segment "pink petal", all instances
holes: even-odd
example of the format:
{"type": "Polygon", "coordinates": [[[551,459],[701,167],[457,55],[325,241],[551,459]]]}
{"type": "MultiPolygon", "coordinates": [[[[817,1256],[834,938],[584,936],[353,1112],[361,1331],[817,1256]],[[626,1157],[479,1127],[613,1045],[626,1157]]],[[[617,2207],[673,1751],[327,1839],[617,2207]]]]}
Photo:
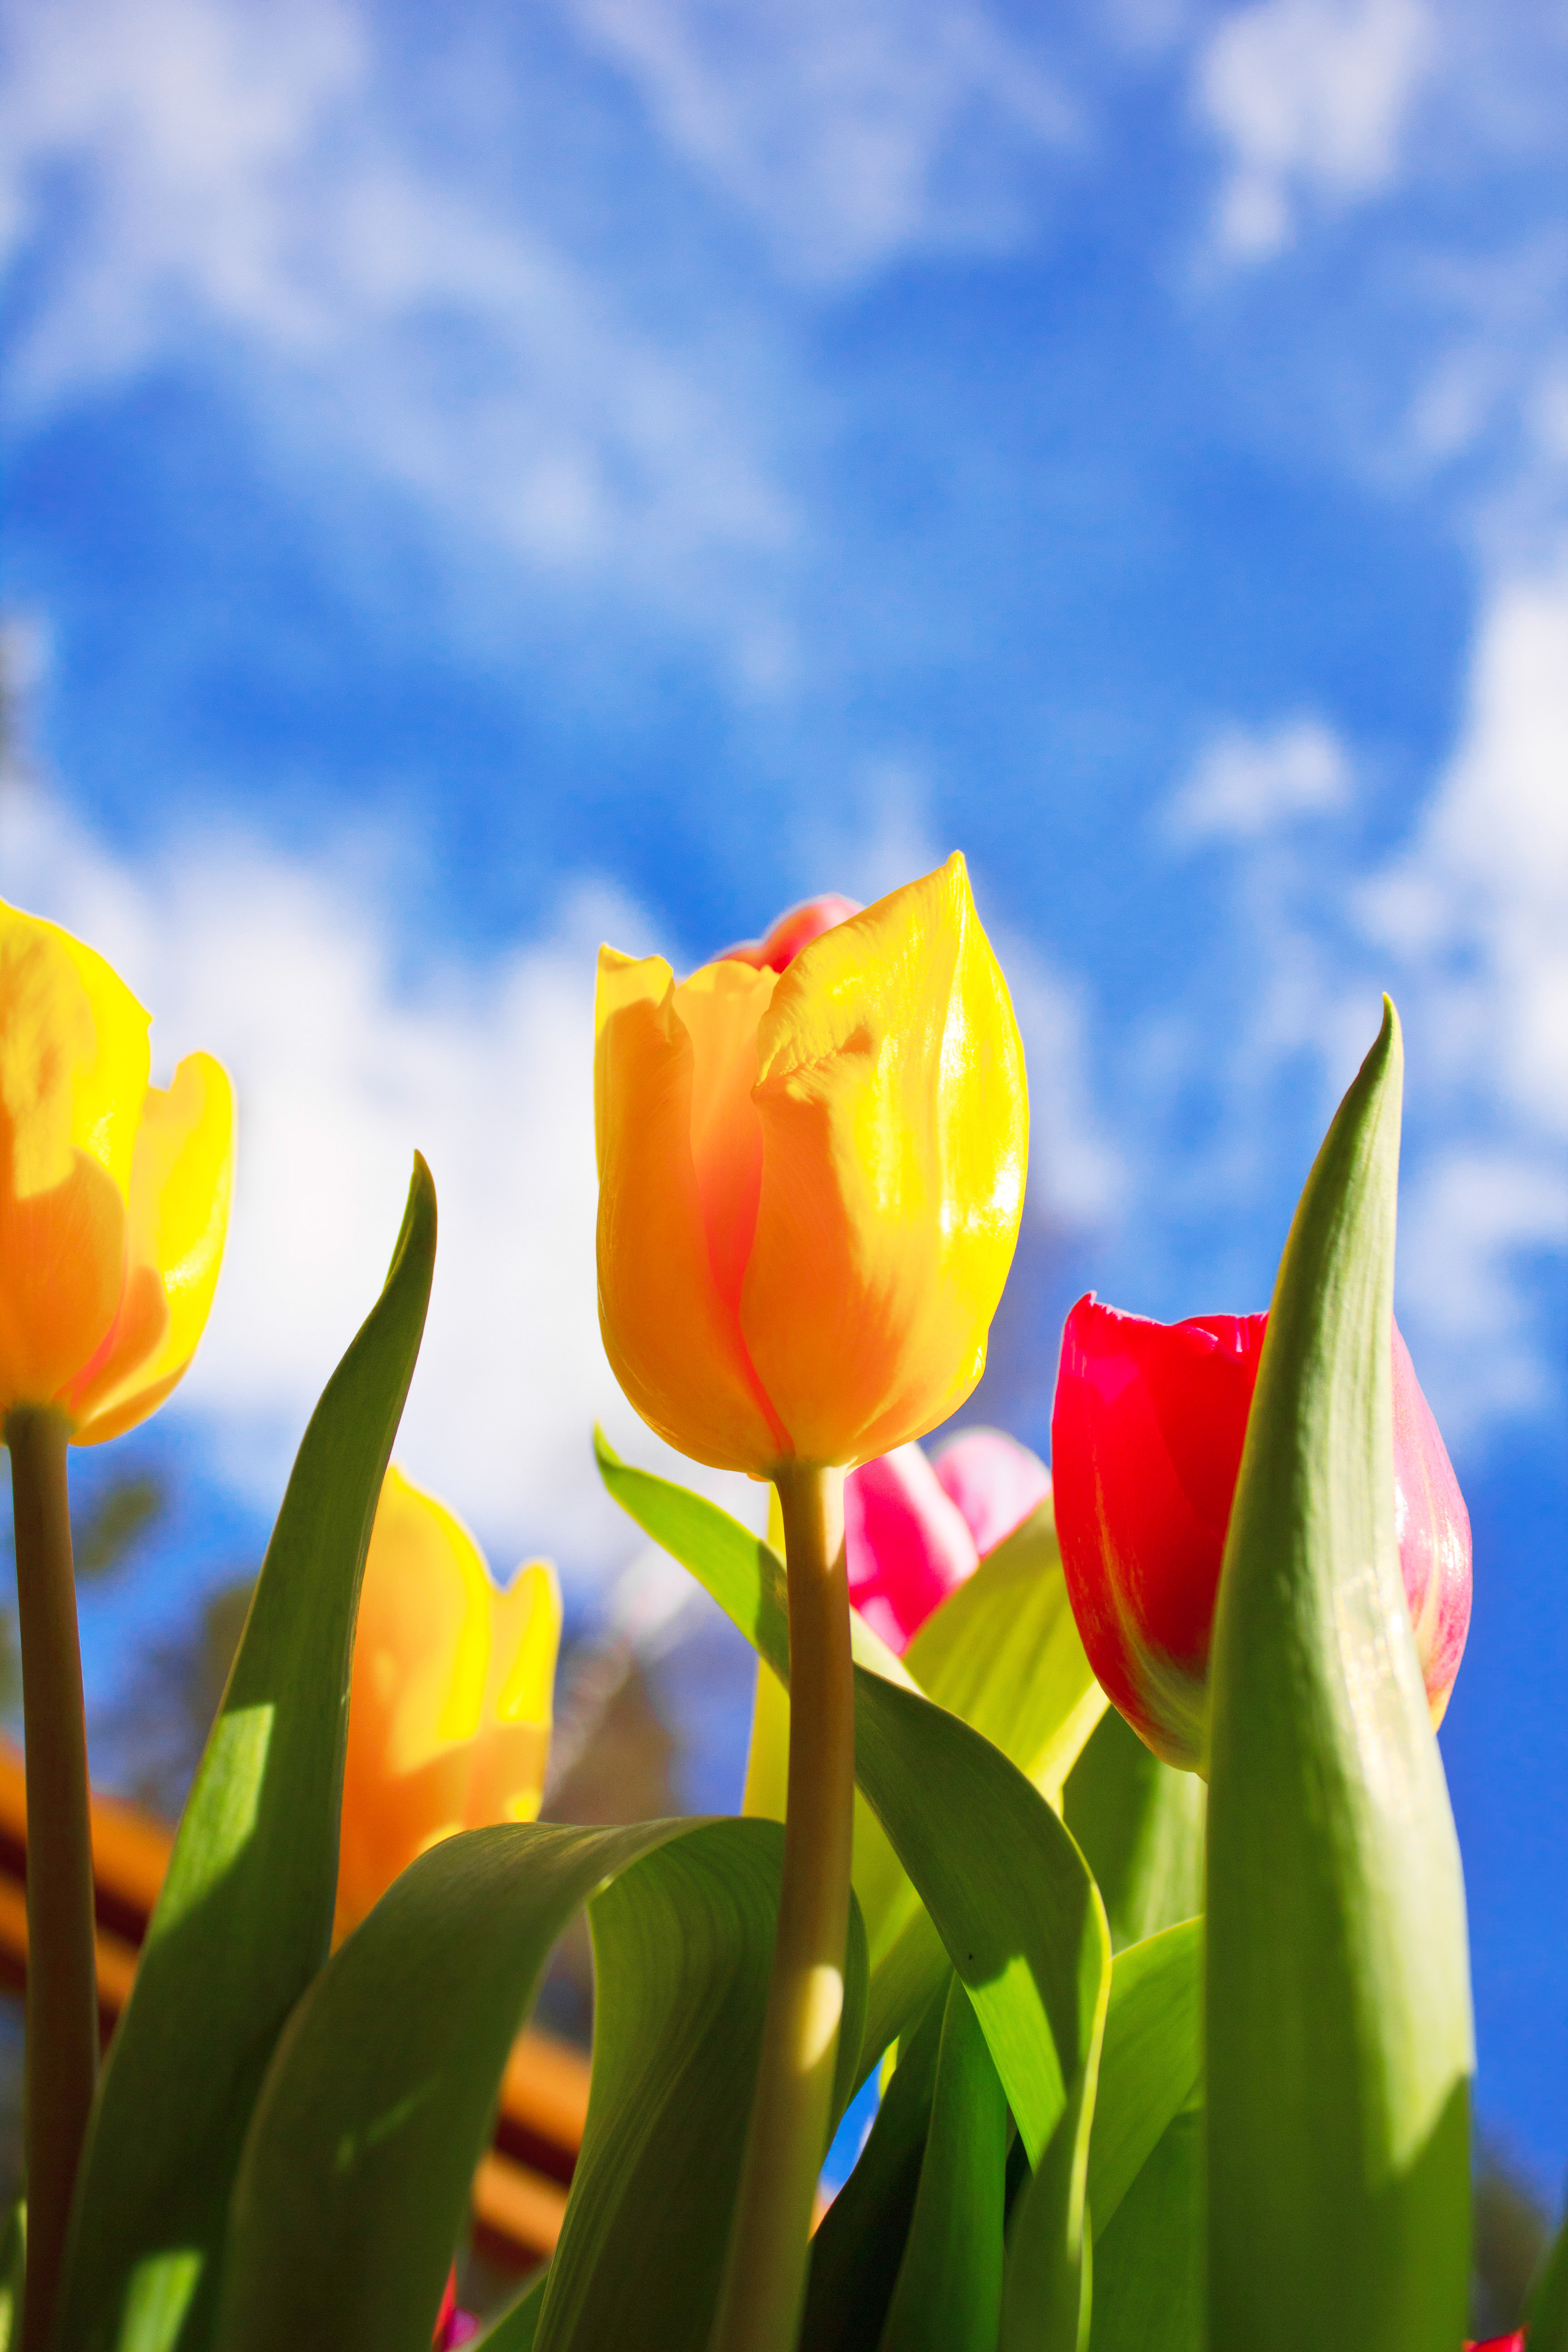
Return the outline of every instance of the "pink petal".
{"type": "Polygon", "coordinates": [[[1051,1495],[1051,1473],[1035,1453],[1004,1432],[980,1427],[964,1430],[943,1445],[932,1459],[938,1482],[960,1510],[971,1532],[978,1554],[982,1559],[1051,1495]]]}
{"type": "Polygon", "coordinates": [[[911,1443],[859,1466],[846,1479],[846,1540],[851,1600],[889,1646],[900,1654],[933,1609],[978,1566],[979,1554],[962,1511],[942,1487],[919,1444],[911,1443]]]}

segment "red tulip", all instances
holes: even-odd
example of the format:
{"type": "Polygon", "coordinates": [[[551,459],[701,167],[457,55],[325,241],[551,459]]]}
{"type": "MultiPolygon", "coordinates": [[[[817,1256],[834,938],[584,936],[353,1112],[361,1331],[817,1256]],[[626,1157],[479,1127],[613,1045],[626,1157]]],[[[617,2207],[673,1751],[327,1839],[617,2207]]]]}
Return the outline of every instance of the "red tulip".
{"type": "MultiPolygon", "coordinates": [[[[1177,1767],[1201,1770],[1205,1732],[1207,1654],[1223,1552],[1267,1317],[1205,1317],[1168,1326],[1103,1307],[1090,1294],[1073,1307],[1065,1328],[1053,1423],[1056,1514],[1068,1585],[1087,1654],[1105,1691],[1155,1753],[1177,1767]]],[[[1462,1657],[1471,1603],[1471,1546],[1468,1517],[1442,1441],[1396,1327],[1392,1339],[1395,1524],[1406,1598],[1434,1723],[1440,1721],[1462,1657]]]]}
{"type": "Polygon", "coordinates": [[[929,1459],[918,1444],[907,1444],[855,1469],[845,1482],[846,1539],[851,1600],[872,1628],[900,1655],[928,1616],[1050,1492],[1050,1475],[1036,1454],[1003,1433],[979,1428],[965,1431],[929,1459]]]}
{"type": "Polygon", "coordinates": [[[1467,2341],[1464,2352],[1525,2352],[1526,2331],[1522,2328],[1513,2333],[1480,2342],[1467,2341]]]}
{"type": "Polygon", "coordinates": [[[780,917],[762,941],[743,941],[725,950],[719,961],[742,961],[758,970],[768,970],[782,973],[799,952],[816,937],[862,911],[859,903],[840,894],[826,893],[798,904],[780,917]]]}

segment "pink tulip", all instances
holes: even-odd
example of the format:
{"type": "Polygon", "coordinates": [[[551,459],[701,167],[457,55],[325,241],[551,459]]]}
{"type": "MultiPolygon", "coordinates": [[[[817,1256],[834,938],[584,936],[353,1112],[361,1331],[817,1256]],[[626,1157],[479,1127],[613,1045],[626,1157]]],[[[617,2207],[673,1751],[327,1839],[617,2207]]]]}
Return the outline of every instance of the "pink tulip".
{"type": "Polygon", "coordinates": [[[914,1442],[856,1468],[845,1482],[846,1536],[851,1601],[887,1645],[900,1655],[928,1616],[1050,1492],[1050,1475],[1039,1458],[1009,1436],[988,1429],[963,1432],[930,1458],[914,1442]]]}

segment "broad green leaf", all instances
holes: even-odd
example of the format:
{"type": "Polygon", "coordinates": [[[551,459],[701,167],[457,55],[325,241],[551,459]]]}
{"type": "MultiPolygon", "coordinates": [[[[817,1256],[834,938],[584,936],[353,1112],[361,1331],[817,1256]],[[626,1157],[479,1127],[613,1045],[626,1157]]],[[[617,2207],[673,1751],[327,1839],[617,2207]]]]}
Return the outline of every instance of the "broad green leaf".
{"type": "MultiPolygon", "coordinates": [[[[788,1610],[785,1566],[773,1549],[704,1497],[621,1461],[600,1429],[595,1431],[595,1452],[601,1474],[610,1493],[640,1528],[692,1571],[759,1653],[759,1696],[754,1705],[752,1753],[749,1759],[745,1809],[748,1814],[782,1819],[788,1741],[788,1610]]],[[[865,1922],[874,1984],[889,1945],[896,1938],[910,1905],[907,1879],[872,1809],[856,1793],[852,1880],[865,1922]],[[902,1901],[899,1917],[890,1919],[889,1909],[902,1901]]],[[[876,1675],[914,1688],[901,1663],[852,1609],[851,1637],[855,1661],[876,1675]]],[[[900,2006],[882,2041],[864,2051],[864,2073],[911,2013],[900,2006]]],[[[917,1978],[918,2006],[923,2007],[940,1971],[940,1961],[917,1978]]],[[[879,2032],[887,2006],[873,1994],[872,2009],[879,2032]]],[[[939,1954],[936,1939],[928,1933],[924,1945],[939,1954]]]]}
{"type": "Polygon", "coordinates": [[[1068,1601],[1051,1504],[1048,1499],[988,1555],[974,1574],[947,1597],[915,1634],[905,1655],[905,1664],[918,1687],[994,1741],[1059,1811],[1063,1782],[1106,1708],[1107,1701],[1089,1667],[1068,1601]]]}
{"type": "MultiPolygon", "coordinates": [[[[647,2344],[661,2352],[702,2352],[710,2330],[750,2114],[746,2091],[757,2065],[776,1923],[784,1832],[773,1822],[720,1822],[683,1836],[609,1884],[590,1905],[596,1986],[594,2071],[587,2126],[539,2327],[540,2352],[594,2352],[595,2347],[647,2344]]],[[[858,2048],[866,1979],[864,1932],[853,1906],[846,1986],[846,2039],[858,2048]]],[[[840,2095],[854,2063],[839,2061],[840,2095]]],[[[830,2122],[836,2127],[844,2099],[837,2095],[830,2122]]]]}
{"type": "MultiPolygon", "coordinates": [[[[254,2114],[234,2197],[216,2339],[221,2352],[266,2352],[281,2344],[329,2343],[339,2352],[424,2352],[510,2047],[552,1944],[577,1907],[595,1897],[600,2011],[588,2129],[538,2321],[539,2344],[674,2346],[704,2339],[708,2318],[695,2298],[712,2288],[721,2264],[773,1946],[782,1835],[773,1824],[660,1822],[612,1831],[510,1824],[447,1839],[407,1870],[310,1987],[280,2042],[254,2114]]],[[[850,1993],[865,1969],[851,1930],[850,1993]]]]}
{"type": "Polygon", "coordinates": [[[1156,1759],[1114,1707],[1108,1708],[1072,1769],[1065,1785],[1064,1817],[1095,1876],[1110,1917],[1113,1946],[1119,1951],[1201,1911],[1203,1906],[1206,1789],[1199,1774],[1177,1770],[1156,1759]]]}
{"type": "MultiPolygon", "coordinates": [[[[1082,1858],[1056,1815],[1020,1771],[983,1735],[921,1696],[898,1663],[859,1626],[856,1630],[857,1780],[925,1906],[937,1937],[917,1917],[913,1930],[925,1945],[903,1977],[904,2000],[896,2015],[879,1998],[878,1954],[873,1944],[871,2005],[862,2058],[865,2066],[925,2008],[942,1970],[941,1946],[970,1990],[1018,2126],[1035,2160],[1049,2142],[1102,2009],[1110,1965],[1101,1906],[1082,1858]]],[[[638,1524],[693,1572],[787,1684],[787,1612],[782,1565],[769,1549],[714,1506],[618,1461],[601,1436],[598,1459],[608,1487],[638,1524]]]]}
{"type": "Polygon", "coordinates": [[[608,1831],[511,1824],[460,1833],[439,1843],[406,1870],[318,1976],[290,2018],[255,2106],[234,2191],[215,2338],[222,2352],[275,2352],[278,2346],[321,2344],[342,2352],[426,2352],[505,2063],[552,1943],[576,1911],[605,1881],[689,1829],[668,1821],[608,1831]]]}
{"type": "Polygon", "coordinates": [[[1104,2232],[1169,2124],[1197,2093],[1202,2075],[1202,1922],[1189,1919],[1120,1953],[1114,1962],[1090,2143],[1088,2195],[1096,2239],[1104,2232]]]}
{"type": "Polygon", "coordinates": [[[1394,1523],[1391,1323],[1402,1054],[1394,1008],[1340,1109],[1302,1192],[1276,1284],[1226,1545],[1213,1645],[1207,1945],[1208,2289],[1210,2352],[1443,2352],[1463,2335],[1469,2252],[1468,2080],[1473,2062],[1464,1909],[1457,1841],[1405,1607],[1394,1523]]]}
{"type": "Polygon", "coordinates": [[[1090,2352],[1203,2352],[1204,2249],[1202,2189],[1203,2118],[1196,2108],[1183,2111],[1169,2122],[1108,2227],[1095,2234],[1094,2294],[1090,2352]]]}
{"type": "MultiPolygon", "coordinates": [[[[1047,1502],[994,1550],[974,1574],[944,1601],[916,1635],[904,1660],[907,1680],[992,1739],[1059,1811],[1063,1780],[1105,1709],[1106,1701],[1089,1667],[1067,1595],[1051,1508],[1047,1502]]],[[[944,1966],[941,1946],[894,1852],[863,1800],[857,1804],[854,1878],[866,1922],[874,1975],[866,2056],[869,2064],[928,1998],[944,1966]]],[[[789,1699],[776,1679],[759,1664],[744,1811],[783,1819],[789,1699]]],[[[868,1630],[857,1625],[857,1656],[876,1667],[868,1630]]],[[[600,1458],[613,1490],[627,1499],[611,1472],[627,1475],[603,1448],[600,1458]]],[[[705,1529],[703,1542],[712,1549],[724,1539],[705,1529]]]]}
{"type": "MultiPolygon", "coordinates": [[[[1047,1502],[992,1552],[973,1576],[945,1600],[913,1638],[903,1664],[922,1692],[990,1738],[1059,1811],[1062,1782],[1107,1706],[1088,1665],[1066,1591],[1051,1507],[1047,1502]]],[[[866,2055],[870,2062],[927,2001],[944,1965],[940,1943],[907,1874],[888,1843],[858,1839],[855,1884],[866,1914],[872,1962],[872,1992],[866,2055]]]]}
{"type": "Polygon", "coordinates": [[[328,1385],[300,1445],[223,1702],[198,1772],[102,2081],[79,2176],[58,2337],[62,2352],[197,2352],[210,2333],[215,2263],[240,2148],[260,2083],[286,2019],[326,1958],[332,1924],[349,1673],[360,1579],[382,1481],[420,1342],[434,1263],[437,1204],[427,1169],[417,1159],[404,1223],[383,1294],[328,1385]]]}
{"type": "Polygon", "coordinates": [[[1568,2352],[1568,2221],[1564,2222],[1552,2244],[1530,2297],[1528,2340],[1531,2352],[1568,2352]]]}
{"type": "Polygon", "coordinates": [[[479,2336],[471,2340],[472,2352],[533,2352],[549,2270],[540,2270],[509,2303],[489,2317],[479,2336]]]}
{"type": "Polygon", "coordinates": [[[946,1999],[941,1991],[900,2050],[861,2155],[814,2236],[800,2352],[877,2352],[903,2251],[920,2180],[931,2107],[946,1999]]]}
{"type": "Polygon", "coordinates": [[[1064,2113],[1045,2157],[1018,2193],[1010,2213],[999,2344],[1001,2352],[1085,2352],[1089,2324],[1092,2244],[1088,2215],[1086,2184],[1099,2048],[1094,2042],[1071,2084],[1064,2113]]]}
{"type": "Polygon", "coordinates": [[[1001,2307],[1005,2179],[1009,2134],[1007,2104],[970,1999],[955,1979],[946,2000],[931,2115],[913,2210],[881,2340],[881,2352],[994,2352],[1001,2307]]]}

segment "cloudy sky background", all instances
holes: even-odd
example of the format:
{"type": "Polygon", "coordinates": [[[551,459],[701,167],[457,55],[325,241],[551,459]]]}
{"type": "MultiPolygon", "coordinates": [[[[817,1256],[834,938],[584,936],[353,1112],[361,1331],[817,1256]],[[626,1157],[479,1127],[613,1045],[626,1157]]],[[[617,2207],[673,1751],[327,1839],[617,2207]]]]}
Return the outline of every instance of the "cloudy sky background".
{"type": "Polygon", "coordinates": [[[142,1640],[259,1548],[309,1405],[380,1283],[415,1144],[431,1159],[443,1205],[438,1291],[400,1453],[477,1526],[499,1567],[548,1548],[584,1612],[634,1549],[594,1484],[589,1423],[654,1459],[604,1368],[593,1313],[589,1002],[597,940],[695,962],[818,887],[873,895],[963,846],[1026,1031],[1036,1136],[1028,1223],[984,1407],[1044,1444],[1060,1312],[1081,1287],[1157,1316],[1263,1305],[1298,1186],[1392,989],[1409,1052],[1398,1313],[1470,1498],[1478,1535],[1476,1631],[1444,1738],[1471,1888],[1484,2119],[1553,2190],[1568,2158],[1563,1847],[1568,1164],[1568,23],[1560,7],[1418,0],[1110,0],[1041,13],[950,0],[565,0],[441,13],[338,0],[16,0],[0,81],[0,246],[5,251],[7,669],[23,728],[0,802],[0,892],[89,935],[154,1010],[157,1066],[205,1045],[236,1073],[243,1146],[233,1244],[208,1340],[175,1406],[134,1441],[175,1483],[167,1559],[91,1603],[89,1675],[111,1696],[142,1640]]]}

